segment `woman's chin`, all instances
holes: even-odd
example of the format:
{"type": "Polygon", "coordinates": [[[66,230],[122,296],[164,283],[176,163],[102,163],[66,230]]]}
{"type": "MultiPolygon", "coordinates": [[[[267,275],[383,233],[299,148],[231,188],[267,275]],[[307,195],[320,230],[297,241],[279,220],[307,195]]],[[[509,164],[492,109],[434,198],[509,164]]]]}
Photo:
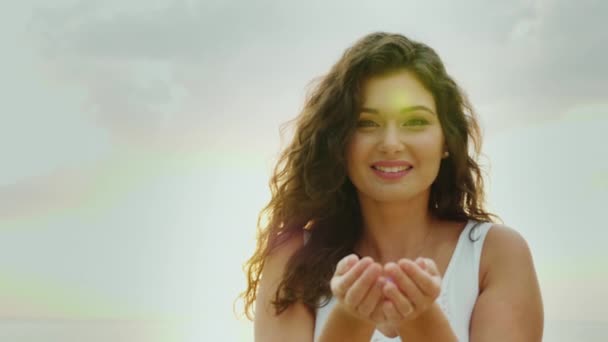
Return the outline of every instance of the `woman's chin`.
{"type": "Polygon", "coordinates": [[[408,202],[415,198],[416,195],[408,192],[406,193],[402,191],[393,191],[389,192],[370,192],[366,197],[370,200],[376,202],[389,204],[390,203],[397,203],[408,202]]]}

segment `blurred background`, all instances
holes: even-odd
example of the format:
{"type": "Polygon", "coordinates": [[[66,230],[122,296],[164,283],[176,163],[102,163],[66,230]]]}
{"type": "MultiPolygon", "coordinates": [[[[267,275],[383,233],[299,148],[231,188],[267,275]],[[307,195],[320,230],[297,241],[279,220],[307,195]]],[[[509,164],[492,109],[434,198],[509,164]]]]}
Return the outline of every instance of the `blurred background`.
{"type": "Polygon", "coordinates": [[[460,1],[186,1],[119,1],[27,0],[2,4],[0,38],[3,43],[0,84],[0,341],[253,341],[251,322],[233,315],[232,303],[246,283],[241,267],[254,248],[256,216],[269,199],[268,178],[279,151],[289,138],[280,139],[279,126],[299,114],[309,82],[328,71],[344,50],[362,36],[373,31],[397,32],[428,44],[439,53],[453,77],[464,87],[479,116],[484,133],[484,165],[488,179],[488,207],[527,239],[532,249],[545,301],[545,341],[608,341],[608,230],[604,213],[608,191],[608,155],[605,150],[608,131],[608,32],[605,27],[608,3],[600,0],[460,1]]]}

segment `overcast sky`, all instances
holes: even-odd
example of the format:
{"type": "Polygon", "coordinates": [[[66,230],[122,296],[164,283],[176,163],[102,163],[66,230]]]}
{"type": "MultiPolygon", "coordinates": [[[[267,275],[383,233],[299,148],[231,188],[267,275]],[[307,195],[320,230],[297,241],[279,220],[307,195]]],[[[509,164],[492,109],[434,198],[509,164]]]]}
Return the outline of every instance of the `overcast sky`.
{"type": "Polygon", "coordinates": [[[548,340],[603,340],[608,334],[608,279],[607,226],[602,215],[608,193],[608,159],[605,151],[608,122],[608,31],[605,27],[608,1],[359,1],[89,1],[16,1],[0,10],[0,39],[4,44],[0,75],[0,155],[0,298],[7,304],[0,307],[0,336],[29,331],[28,341],[48,341],[48,336],[87,336],[87,340],[119,340],[102,321],[133,320],[140,323],[116,328],[127,341],[173,340],[250,339],[250,325],[232,319],[232,301],[245,284],[239,266],[253,250],[256,215],[268,199],[267,180],[280,146],[279,125],[294,117],[302,106],[308,83],[329,70],[345,49],[362,36],[373,31],[397,32],[428,44],[438,52],[450,72],[467,93],[483,124],[490,208],[525,236],[533,250],[545,301],[548,340]],[[96,319],[91,326],[57,323],[75,319],[96,319]],[[38,322],[35,328],[14,325],[13,320],[38,322]],[[172,323],[145,325],[152,320],[172,323]]]}

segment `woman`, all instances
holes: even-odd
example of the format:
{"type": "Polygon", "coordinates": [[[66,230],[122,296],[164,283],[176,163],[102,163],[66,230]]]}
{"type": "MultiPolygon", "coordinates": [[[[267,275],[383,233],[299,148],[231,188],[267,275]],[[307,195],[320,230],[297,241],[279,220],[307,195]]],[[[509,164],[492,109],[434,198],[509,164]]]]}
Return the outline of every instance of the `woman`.
{"type": "Polygon", "coordinates": [[[541,341],[543,327],[542,301],[531,255],[526,242],[515,230],[493,223],[494,216],[483,209],[483,180],[476,159],[480,149],[480,135],[474,115],[462,92],[447,73],[438,55],[430,47],[397,34],[372,33],[350,47],[311,93],[297,121],[293,141],[282,154],[271,181],[272,198],[258,219],[258,242],[255,254],[247,261],[248,289],[242,294],[248,318],[255,301],[255,341],[541,341]]]}

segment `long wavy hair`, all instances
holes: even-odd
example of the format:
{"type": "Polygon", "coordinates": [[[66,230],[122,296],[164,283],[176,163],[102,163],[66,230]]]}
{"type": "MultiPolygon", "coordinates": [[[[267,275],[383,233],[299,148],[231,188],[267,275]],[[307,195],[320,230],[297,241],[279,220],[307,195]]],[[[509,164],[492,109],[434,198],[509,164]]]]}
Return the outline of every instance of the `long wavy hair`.
{"type": "Polygon", "coordinates": [[[355,130],[362,99],[362,84],[369,77],[403,69],[413,72],[434,97],[438,116],[450,155],[442,160],[438,175],[431,188],[428,208],[433,216],[440,219],[464,221],[470,219],[492,222],[496,216],[484,210],[483,174],[477,160],[480,152],[481,134],[474,113],[463,92],[449,75],[437,53],[429,46],[397,34],[378,32],[363,37],[348,48],[327,74],[320,78],[306,98],[305,105],[296,120],[293,140],[281,154],[270,181],[271,200],[259,214],[257,225],[257,245],[254,253],[244,265],[248,286],[239,296],[244,300],[246,318],[253,319],[253,307],[266,258],[276,248],[295,234],[301,235],[304,229],[309,232],[309,241],[291,256],[274,297],[273,304],[277,315],[299,300],[312,312],[331,297],[329,282],[340,259],[351,253],[362,232],[362,220],[356,190],[347,176],[345,157],[346,147],[355,130]]]}

